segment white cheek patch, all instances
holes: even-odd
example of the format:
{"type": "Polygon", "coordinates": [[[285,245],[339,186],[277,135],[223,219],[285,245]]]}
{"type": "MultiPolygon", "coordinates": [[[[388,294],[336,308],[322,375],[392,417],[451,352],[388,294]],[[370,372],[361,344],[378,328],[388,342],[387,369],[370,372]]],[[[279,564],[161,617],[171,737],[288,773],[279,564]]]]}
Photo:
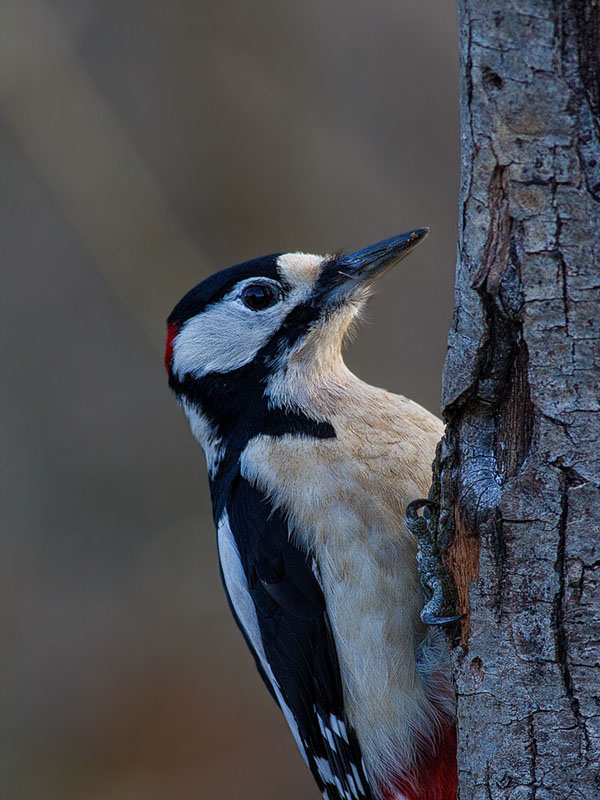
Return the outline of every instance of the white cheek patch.
{"type": "MultiPolygon", "coordinates": [[[[250,363],[278,330],[288,313],[308,296],[312,287],[312,281],[289,282],[293,286],[283,300],[262,311],[254,311],[245,306],[239,297],[245,285],[254,283],[256,279],[250,279],[236,285],[232,292],[184,323],[174,339],[173,346],[172,369],[174,375],[181,379],[188,373],[197,379],[211,373],[227,373],[250,363]]],[[[309,256],[314,260],[321,257],[309,256]]]]}
{"type": "Polygon", "coordinates": [[[185,322],[176,337],[173,346],[173,373],[181,379],[186,373],[198,378],[212,372],[225,373],[236,369],[249,363],[277,330],[289,309],[289,304],[282,302],[261,312],[255,312],[247,308],[235,297],[227,297],[185,322]]]}

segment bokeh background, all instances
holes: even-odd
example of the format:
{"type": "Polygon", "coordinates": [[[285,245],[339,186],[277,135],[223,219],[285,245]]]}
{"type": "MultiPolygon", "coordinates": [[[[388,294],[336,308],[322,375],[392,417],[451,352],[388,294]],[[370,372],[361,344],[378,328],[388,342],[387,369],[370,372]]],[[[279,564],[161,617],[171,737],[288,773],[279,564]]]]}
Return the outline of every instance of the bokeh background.
{"type": "Polygon", "coordinates": [[[454,4],[444,0],[69,0],[5,0],[0,4],[1,228],[2,417],[2,659],[0,795],[8,800],[261,800],[317,798],[318,793],[230,618],[220,586],[203,456],[166,386],[162,363],[163,319],[182,294],[213,270],[272,251],[353,249],[417,226],[431,225],[430,239],[388,277],[370,307],[370,322],[348,350],[349,365],[365,379],[411,396],[437,412],[441,369],[451,312],[458,171],[457,64],[454,4]]]}

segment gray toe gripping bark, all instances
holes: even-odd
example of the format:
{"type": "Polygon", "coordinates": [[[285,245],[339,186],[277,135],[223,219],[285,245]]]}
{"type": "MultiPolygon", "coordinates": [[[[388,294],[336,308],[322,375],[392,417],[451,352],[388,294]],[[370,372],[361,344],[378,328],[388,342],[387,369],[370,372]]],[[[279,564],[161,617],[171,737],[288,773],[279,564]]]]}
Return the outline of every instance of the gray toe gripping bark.
{"type": "Polygon", "coordinates": [[[438,529],[439,503],[429,499],[416,499],[409,504],[406,510],[406,518],[409,529],[417,539],[418,545],[417,562],[420,579],[426,595],[426,601],[421,614],[422,621],[429,625],[440,625],[458,621],[462,615],[456,612],[456,593],[450,576],[443,560],[443,552],[439,545],[437,533],[438,529]],[[424,513],[419,514],[422,508],[424,513]]]}

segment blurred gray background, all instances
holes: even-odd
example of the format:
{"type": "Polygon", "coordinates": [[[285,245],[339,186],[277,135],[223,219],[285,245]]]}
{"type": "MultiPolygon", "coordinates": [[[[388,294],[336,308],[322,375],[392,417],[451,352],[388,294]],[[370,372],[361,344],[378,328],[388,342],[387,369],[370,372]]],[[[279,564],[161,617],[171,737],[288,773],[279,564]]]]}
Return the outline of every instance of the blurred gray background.
{"type": "Polygon", "coordinates": [[[445,0],[220,0],[4,0],[0,5],[0,45],[2,320],[2,661],[0,795],[8,800],[261,800],[317,798],[318,793],[229,616],[219,582],[203,455],[167,388],[162,362],[164,319],[181,294],[212,271],[265,253],[300,249],[318,253],[358,247],[421,225],[432,227],[430,239],[388,277],[370,305],[369,323],[348,350],[348,363],[364,379],[408,395],[437,412],[441,369],[452,304],[458,165],[457,64],[454,4],[445,0]]]}

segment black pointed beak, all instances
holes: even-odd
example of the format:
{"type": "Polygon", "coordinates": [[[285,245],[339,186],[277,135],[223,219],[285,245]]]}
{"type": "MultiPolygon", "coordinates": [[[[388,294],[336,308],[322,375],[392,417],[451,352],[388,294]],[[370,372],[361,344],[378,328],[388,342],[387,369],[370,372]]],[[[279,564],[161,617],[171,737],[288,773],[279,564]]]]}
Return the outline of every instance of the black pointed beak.
{"type": "Polygon", "coordinates": [[[320,288],[334,300],[341,300],[368,286],[410,253],[413,249],[425,239],[429,232],[429,228],[420,228],[382,241],[352,253],[335,258],[326,264],[319,279],[320,288]]]}

